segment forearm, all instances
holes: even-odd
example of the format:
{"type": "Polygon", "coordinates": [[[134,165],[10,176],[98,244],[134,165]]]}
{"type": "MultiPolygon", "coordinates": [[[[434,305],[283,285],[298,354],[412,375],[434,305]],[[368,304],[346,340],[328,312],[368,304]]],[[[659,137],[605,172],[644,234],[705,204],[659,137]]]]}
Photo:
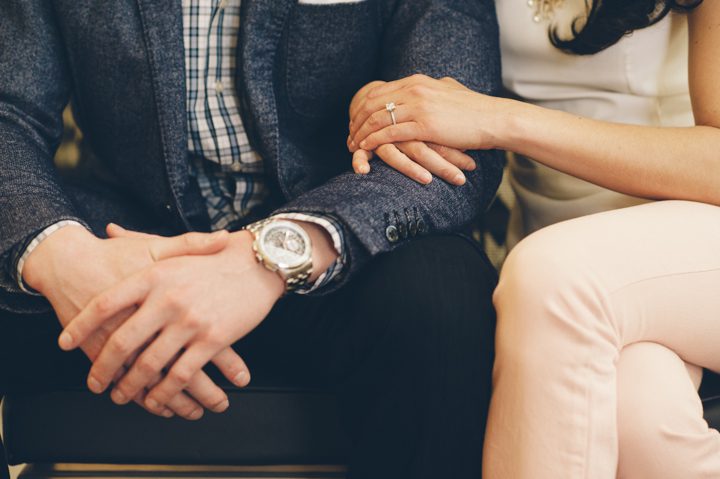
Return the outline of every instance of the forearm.
{"type": "Polygon", "coordinates": [[[720,130],[712,127],[701,126],[682,128],[636,126],[598,121],[511,100],[502,100],[508,102],[506,115],[500,115],[501,132],[497,134],[498,147],[524,155],[552,168],[610,189],[634,196],[656,199],[680,199],[720,204],[720,160],[717,153],[720,149],[720,130]]]}

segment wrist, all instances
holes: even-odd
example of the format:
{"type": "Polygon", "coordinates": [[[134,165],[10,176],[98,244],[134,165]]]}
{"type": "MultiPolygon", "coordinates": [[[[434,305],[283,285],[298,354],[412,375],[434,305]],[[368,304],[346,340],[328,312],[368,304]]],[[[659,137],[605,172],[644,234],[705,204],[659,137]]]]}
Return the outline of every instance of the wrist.
{"type": "Polygon", "coordinates": [[[56,270],[63,270],[54,266],[59,260],[65,258],[75,262],[80,254],[86,255],[89,250],[100,240],[83,226],[74,224],[62,227],[40,242],[26,259],[22,269],[22,279],[25,284],[40,293],[45,294],[45,290],[52,282],[52,277],[56,270]]]}
{"type": "Polygon", "coordinates": [[[249,260],[251,263],[251,269],[253,276],[259,280],[276,300],[283,296],[286,287],[284,279],[276,272],[271,271],[264,266],[257,258],[253,248],[254,239],[253,234],[246,230],[242,230],[230,234],[230,238],[226,249],[239,257],[244,261],[249,260]]]}
{"type": "Polygon", "coordinates": [[[318,224],[303,221],[289,220],[302,228],[309,235],[312,245],[312,259],[313,265],[312,272],[309,279],[309,283],[314,283],[322,273],[323,273],[338,259],[338,254],[334,247],[332,239],[327,230],[318,224]]]}
{"type": "MultiPolygon", "coordinates": [[[[527,120],[529,112],[527,110],[531,105],[512,99],[499,98],[495,98],[496,104],[495,120],[492,124],[490,134],[493,139],[493,148],[498,149],[516,152],[516,148],[518,144],[523,138],[528,139],[525,135],[527,128],[525,124],[527,120]]],[[[480,115],[487,115],[487,111],[483,112],[481,110],[480,115]]]]}

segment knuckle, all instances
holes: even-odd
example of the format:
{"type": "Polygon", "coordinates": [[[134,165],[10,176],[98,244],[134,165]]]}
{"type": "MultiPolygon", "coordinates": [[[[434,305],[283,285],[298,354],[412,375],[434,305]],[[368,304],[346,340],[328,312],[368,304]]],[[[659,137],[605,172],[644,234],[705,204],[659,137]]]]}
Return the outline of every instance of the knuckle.
{"type": "Polygon", "coordinates": [[[111,337],[109,344],[110,347],[113,352],[120,355],[128,355],[131,351],[131,346],[129,341],[123,336],[116,334],[111,337]]]}
{"type": "Polygon", "coordinates": [[[377,148],[377,151],[379,155],[386,155],[390,153],[391,149],[391,145],[385,144],[383,144],[377,148]]]}
{"type": "Polygon", "coordinates": [[[202,330],[204,325],[204,321],[200,315],[193,313],[189,313],[184,316],[183,315],[182,324],[186,329],[193,330],[202,330]]]}
{"type": "Polygon", "coordinates": [[[191,380],[193,375],[192,371],[185,367],[175,367],[169,372],[168,376],[173,382],[182,386],[187,385],[191,380]]]}
{"type": "Polygon", "coordinates": [[[376,114],[374,114],[369,117],[367,122],[369,126],[374,128],[375,127],[379,126],[379,119],[376,114]]]}
{"type": "Polygon", "coordinates": [[[110,312],[112,308],[112,298],[109,296],[104,294],[99,296],[95,300],[94,305],[94,309],[96,313],[102,315],[106,314],[110,312]]]}
{"type": "Polygon", "coordinates": [[[220,332],[214,331],[209,331],[202,340],[203,343],[207,344],[210,348],[214,349],[218,349],[225,345],[225,340],[220,332]]]}
{"type": "Polygon", "coordinates": [[[181,310],[185,304],[185,300],[184,296],[180,291],[176,290],[166,291],[163,298],[163,302],[166,308],[176,311],[181,310]]]}
{"type": "Polygon", "coordinates": [[[151,285],[156,285],[161,283],[163,274],[162,269],[159,265],[161,263],[153,263],[159,266],[153,266],[146,270],[144,274],[145,278],[144,278],[147,283],[151,285]]]}
{"type": "Polygon", "coordinates": [[[453,178],[459,173],[454,168],[447,166],[443,167],[441,167],[438,172],[439,176],[443,177],[444,178],[453,178]]]}
{"type": "Polygon", "coordinates": [[[162,367],[157,357],[153,355],[147,355],[140,358],[137,362],[136,366],[140,374],[146,377],[152,377],[160,371],[162,367]]]}

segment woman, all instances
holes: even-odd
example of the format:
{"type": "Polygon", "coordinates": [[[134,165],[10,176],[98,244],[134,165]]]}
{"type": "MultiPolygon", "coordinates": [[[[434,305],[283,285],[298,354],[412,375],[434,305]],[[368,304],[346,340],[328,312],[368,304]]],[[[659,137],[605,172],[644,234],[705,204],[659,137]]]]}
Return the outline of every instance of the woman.
{"type": "MultiPolygon", "coordinates": [[[[370,151],[390,142],[421,140],[459,149],[503,148],[519,154],[510,167],[520,209],[511,228],[511,240],[563,219],[604,211],[547,227],[523,240],[512,252],[503,269],[495,300],[498,312],[497,351],[493,397],[485,447],[484,478],[720,478],[720,435],[705,424],[697,391],[703,367],[720,372],[720,207],[720,167],[720,94],[714,80],[720,77],[720,58],[714,48],[720,43],[720,3],[647,0],[594,0],[585,14],[582,0],[532,0],[532,12],[523,11],[524,0],[498,0],[506,87],[532,104],[480,95],[453,81],[418,77],[365,87],[353,104],[349,144],[370,151]],[[638,205],[650,199],[676,200],[638,205]],[[580,12],[574,31],[567,28],[580,12]],[[689,70],[684,64],[689,44],[689,70]]],[[[413,163],[405,157],[394,166],[417,179],[420,167],[449,179],[458,174],[458,167],[437,161],[413,163]]],[[[358,149],[353,160],[357,172],[368,171],[368,154],[358,149]]]]}

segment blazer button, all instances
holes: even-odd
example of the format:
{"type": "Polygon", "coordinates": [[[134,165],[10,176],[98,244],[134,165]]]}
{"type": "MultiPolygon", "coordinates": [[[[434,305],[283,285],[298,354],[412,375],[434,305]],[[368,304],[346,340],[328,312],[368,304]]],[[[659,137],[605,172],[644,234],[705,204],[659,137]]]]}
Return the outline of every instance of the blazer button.
{"type": "Polygon", "coordinates": [[[408,227],[409,233],[411,237],[415,237],[417,235],[418,231],[418,223],[415,221],[411,220],[410,222],[409,220],[408,227]]]}
{"type": "Polygon", "coordinates": [[[386,238],[392,243],[394,243],[398,241],[400,237],[397,227],[393,225],[391,225],[386,228],[385,234],[386,232],[386,238]]]}
{"type": "Polygon", "coordinates": [[[399,223],[397,226],[398,231],[400,236],[403,240],[408,238],[408,228],[405,223],[399,223]]]}
{"type": "Polygon", "coordinates": [[[417,229],[419,234],[425,234],[428,230],[428,228],[426,223],[421,217],[417,222],[417,229]]]}

